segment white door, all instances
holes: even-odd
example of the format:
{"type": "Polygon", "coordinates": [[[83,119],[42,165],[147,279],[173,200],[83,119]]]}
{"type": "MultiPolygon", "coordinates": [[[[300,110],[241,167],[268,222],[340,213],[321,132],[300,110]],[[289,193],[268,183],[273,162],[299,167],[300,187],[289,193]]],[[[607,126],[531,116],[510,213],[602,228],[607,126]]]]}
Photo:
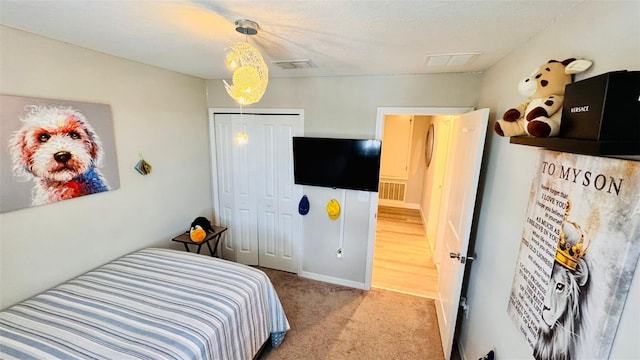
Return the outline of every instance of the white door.
{"type": "Polygon", "coordinates": [[[298,247],[302,234],[301,219],[297,212],[297,205],[302,193],[302,187],[293,184],[292,136],[302,135],[302,118],[296,115],[215,114],[213,121],[215,136],[215,146],[217,190],[218,216],[221,225],[228,228],[222,248],[222,256],[226,259],[249,265],[257,265],[297,273],[298,267],[298,247]]]}
{"type": "Polygon", "coordinates": [[[257,149],[258,161],[255,165],[258,170],[258,184],[262,187],[257,190],[259,266],[297,273],[297,245],[301,238],[301,216],[297,213],[299,199],[303,196],[302,186],[294,185],[293,166],[292,137],[302,135],[299,117],[295,116],[271,115],[261,115],[256,136],[257,149]]]}
{"type": "Polygon", "coordinates": [[[223,114],[216,114],[214,119],[215,131],[215,144],[217,164],[216,174],[218,182],[218,190],[217,199],[219,206],[219,213],[220,225],[228,228],[223,242],[221,255],[226,259],[249,265],[258,265],[257,209],[256,186],[251,180],[256,178],[256,170],[253,164],[253,159],[249,156],[252,152],[253,142],[242,143],[238,135],[243,134],[254,137],[245,119],[251,115],[223,114]]]}
{"type": "Polygon", "coordinates": [[[468,245],[473,216],[481,164],[488,121],[489,109],[481,109],[476,111],[462,115],[453,124],[451,143],[451,152],[446,171],[444,201],[445,206],[441,213],[442,217],[440,223],[442,237],[439,241],[444,255],[440,261],[438,293],[436,300],[436,310],[443,348],[446,359],[450,359],[458,311],[468,245]]]}

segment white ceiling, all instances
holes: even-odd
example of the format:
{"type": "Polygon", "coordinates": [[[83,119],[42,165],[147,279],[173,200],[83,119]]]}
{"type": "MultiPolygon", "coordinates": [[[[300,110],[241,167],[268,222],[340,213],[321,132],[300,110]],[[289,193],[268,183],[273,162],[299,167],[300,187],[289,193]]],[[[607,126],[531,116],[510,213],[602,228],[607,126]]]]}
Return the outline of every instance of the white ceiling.
{"type": "Polygon", "coordinates": [[[466,72],[483,71],[564,15],[568,15],[582,0],[547,1],[485,0],[468,1],[398,0],[394,1],[278,0],[192,0],[155,1],[143,0],[0,0],[0,24],[120,57],[206,79],[221,79],[231,77],[224,63],[224,48],[237,41],[245,41],[245,36],[235,31],[234,21],[249,18],[261,25],[258,33],[247,40],[261,51],[269,67],[270,77],[278,77],[466,72]],[[482,53],[468,65],[426,67],[427,54],[482,53]],[[285,70],[273,65],[272,60],[311,60],[314,68],[285,70]]]}

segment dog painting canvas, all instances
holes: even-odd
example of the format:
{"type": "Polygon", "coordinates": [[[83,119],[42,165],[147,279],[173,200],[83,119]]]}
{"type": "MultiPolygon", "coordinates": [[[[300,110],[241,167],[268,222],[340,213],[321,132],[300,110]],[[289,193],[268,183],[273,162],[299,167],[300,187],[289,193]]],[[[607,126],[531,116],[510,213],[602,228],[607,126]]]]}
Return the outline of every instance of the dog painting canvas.
{"type": "Polygon", "coordinates": [[[111,190],[119,188],[119,182],[110,105],[100,104],[0,95],[0,113],[3,147],[2,151],[0,211],[4,212],[26,207],[46,204],[111,190]]]}

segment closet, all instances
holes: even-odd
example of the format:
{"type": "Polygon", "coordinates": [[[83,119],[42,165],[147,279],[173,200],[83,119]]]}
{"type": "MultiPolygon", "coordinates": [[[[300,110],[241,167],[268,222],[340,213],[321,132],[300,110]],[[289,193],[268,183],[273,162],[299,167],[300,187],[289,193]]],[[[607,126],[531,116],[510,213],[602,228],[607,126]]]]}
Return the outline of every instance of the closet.
{"type": "Polygon", "coordinates": [[[302,239],[302,220],[297,211],[299,201],[302,196],[302,186],[294,184],[293,173],[292,137],[303,135],[303,114],[252,114],[218,113],[211,111],[211,137],[213,193],[216,222],[228,228],[221,250],[221,255],[226,259],[249,265],[256,265],[291,272],[298,273],[299,250],[302,239]]]}

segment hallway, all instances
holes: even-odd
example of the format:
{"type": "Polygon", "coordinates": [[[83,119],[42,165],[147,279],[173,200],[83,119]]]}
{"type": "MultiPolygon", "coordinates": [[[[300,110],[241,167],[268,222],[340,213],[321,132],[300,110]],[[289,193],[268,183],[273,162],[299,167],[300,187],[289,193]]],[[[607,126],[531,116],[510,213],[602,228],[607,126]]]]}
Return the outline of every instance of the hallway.
{"type": "Polygon", "coordinates": [[[429,247],[419,210],[383,206],[379,206],[378,211],[372,278],[372,287],[395,291],[423,297],[432,298],[436,297],[438,282],[438,272],[432,261],[433,255],[429,247]]]}

